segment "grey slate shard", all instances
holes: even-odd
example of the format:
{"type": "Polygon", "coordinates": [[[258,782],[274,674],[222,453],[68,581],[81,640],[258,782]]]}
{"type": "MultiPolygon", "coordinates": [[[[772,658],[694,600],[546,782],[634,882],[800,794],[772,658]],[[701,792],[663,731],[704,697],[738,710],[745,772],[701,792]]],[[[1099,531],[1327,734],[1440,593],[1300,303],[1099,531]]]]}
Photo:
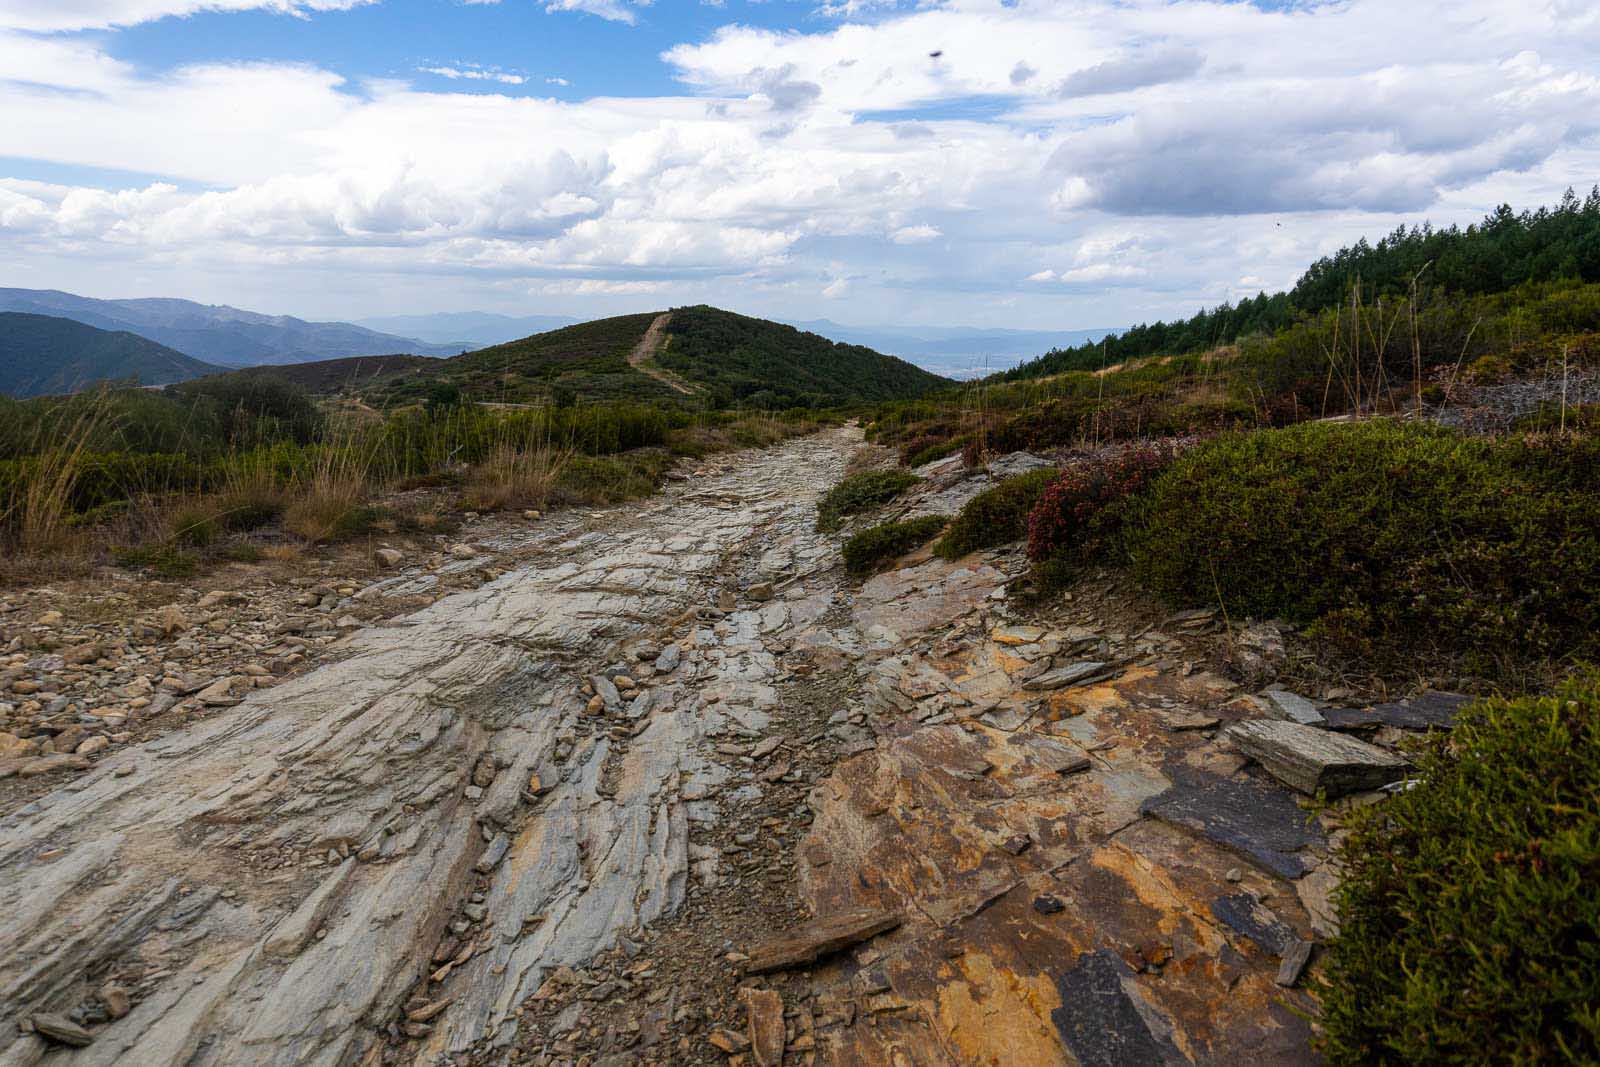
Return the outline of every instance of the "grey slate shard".
{"type": "Polygon", "coordinates": [[[1280,958],[1286,956],[1302,940],[1294,929],[1277,916],[1273,911],[1248,893],[1237,893],[1217,898],[1210,906],[1213,916],[1231,929],[1252,941],[1265,951],[1280,958]]]}
{"type": "Polygon", "coordinates": [[[1102,1067],[1179,1063],[1187,1061],[1166,1035],[1155,1033],[1129,987],[1137,988],[1131,968],[1111,950],[1104,949],[1079,955],[1076,964],[1056,979],[1062,1005],[1051,1012],[1051,1019],[1079,1065],[1102,1067]]]}
{"type": "Polygon", "coordinates": [[[1409,730],[1452,729],[1458,712],[1477,698],[1461,694],[1438,692],[1427,692],[1416,697],[1362,709],[1330,708],[1323,712],[1330,728],[1341,730],[1373,729],[1385,725],[1409,730]]]}
{"type": "Polygon", "coordinates": [[[1217,844],[1245,856],[1284,878],[1297,879],[1311,869],[1299,854],[1309,846],[1322,844],[1326,838],[1287,792],[1255,777],[1241,781],[1193,772],[1179,775],[1172,788],[1143,802],[1142,811],[1168,823],[1196,832],[1217,844]]]}
{"type": "Polygon", "coordinates": [[[1097,661],[1084,661],[1053,669],[1032,678],[1024,683],[1023,689],[1029,691],[1048,691],[1063,688],[1070,685],[1081,684],[1109,677],[1113,672],[1106,663],[1097,661]]]}
{"type": "Polygon", "coordinates": [[[1289,691],[1280,689],[1269,689],[1262,694],[1267,714],[1271,717],[1310,726],[1323,726],[1326,721],[1323,714],[1311,700],[1289,691]]]}

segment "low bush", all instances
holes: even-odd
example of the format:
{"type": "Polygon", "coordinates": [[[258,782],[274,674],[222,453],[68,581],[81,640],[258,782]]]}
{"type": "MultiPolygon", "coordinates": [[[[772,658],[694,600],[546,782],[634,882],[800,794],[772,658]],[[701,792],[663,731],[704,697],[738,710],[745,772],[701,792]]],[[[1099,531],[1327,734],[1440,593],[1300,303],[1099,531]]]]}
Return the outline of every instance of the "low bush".
{"type": "Polygon", "coordinates": [[[857,533],[846,542],[842,552],[847,571],[854,576],[864,576],[880,568],[882,564],[925,544],[942,530],[949,520],[946,516],[928,516],[915,519],[878,525],[857,533]]]}
{"type": "Polygon", "coordinates": [[[1050,574],[1063,574],[1066,567],[1104,556],[1123,555],[1121,541],[1129,517],[1136,512],[1141,495],[1174,458],[1175,452],[1169,447],[1143,446],[1132,448],[1107,459],[1090,461],[1066,469],[1045,489],[1028,516],[1028,554],[1037,564],[1051,563],[1050,574]]]}
{"type": "Polygon", "coordinates": [[[553,500],[569,504],[609,504],[648,495],[654,491],[673,459],[664,450],[642,449],[614,456],[575,455],[561,468],[552,493],[553,500]]]}
{"type": "Polygon", "coordinates": [[[847,516],[861,512],[888,502],[920,479],[903,470],[862,471],[848,476],[825,493],[818,503],[818,530],[828,531],[837,529],[847,516]]]}
{"type": "Polygon", "coordinates": [[[1042,468],[1008,478],[970,500],[955,518],[936,546],[935,551],[943,558],[954,559],[977,549],[1010,543],[1027,536],[1029,514],[1049,485],[1059,477],[1061,472],[1054,468],[1042,468]]]}
{"type": "MultiPolygon", "coordinates": [[[[1153,487],[1128,545],[1136,575],[1151,588],[1177,601],[1221,603],[1234,616],[1287,617],[1363,656],[1410,657],[1421,644],[1467,654],[1469,668],[1502,677],[1515,661],[1600,653],[1600,465],[1600,440],[1592,437],[1483,439],[1427,425],[1376,421],[1351,425],[1315,424],[1216,439],[1184,455],[1153,487]]],[[[1041,527],[1039,547],[1055,536],[1041,527]]]]}
{"type": "Polygon", "coordinates": [[[1429,737],[1418,757],[1419,784],[1353,816],[1341,854],[1346,869],[1335,900],[1342,929],[1329,948],[1319,990],[1323,1015],[1323,1050],[1331,1063],[1592,1063],[1600,1061],[1600,868],[1600,674],[1572,679],[1553,696],[1485,701],[1466,711],[1453,731],[1429,737]]]}

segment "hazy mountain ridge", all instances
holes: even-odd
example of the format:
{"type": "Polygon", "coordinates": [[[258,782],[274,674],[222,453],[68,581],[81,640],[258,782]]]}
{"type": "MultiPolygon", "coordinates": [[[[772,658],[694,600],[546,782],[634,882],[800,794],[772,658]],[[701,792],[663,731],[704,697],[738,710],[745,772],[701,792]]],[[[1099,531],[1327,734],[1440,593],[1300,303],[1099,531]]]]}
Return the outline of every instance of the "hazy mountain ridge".
{"type": "Polygon", "coordinates": [[[130,332],[105,330],[67,318],[12,312],[0,312],[0,393],[26,397],[74,392],[99,381],[135,379],[141,385],[172,384],[218,373],[227,369],[206,363],[130,332]]]}
{"type": "Polygon", "coordinates": [[[305,362],[352,356],[406,354],[443,357],[460,353],[464,344],[442,345],[379,332],[345,322],[313,322],[290,316],[273,316],[224,305],[208,305],[176,298],[94,299],[60,291],[0,288],[0,310],[69,319],[104,330],[131,332],[204,362],[232,366],[305,362]]]}

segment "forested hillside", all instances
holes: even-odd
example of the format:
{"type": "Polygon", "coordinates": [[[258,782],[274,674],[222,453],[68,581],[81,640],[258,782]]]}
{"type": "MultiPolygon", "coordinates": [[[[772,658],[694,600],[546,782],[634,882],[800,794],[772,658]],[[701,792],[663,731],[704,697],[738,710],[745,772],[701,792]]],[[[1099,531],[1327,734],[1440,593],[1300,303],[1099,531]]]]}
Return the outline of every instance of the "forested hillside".
{"type": "Polygon", "coordinates": [[[106,380],[133,381],[142,385],[175,383],[214,373],[221,369],[132,333],[103,330],[68,319],[42,315],[0,312],[0,393],[24,397],[73,392],[106,380]]]}
{"type": "Polygon", "coordinates": [[[1288,293],[1265,294],[1202,311],[1188,319],[1138,325],[1104,341],[1053,351],[993,378],[1010,382],[1074,370],[1090,370],[1150,355],[1179,355],[1233,342],[1244,336],[1283,330],[1298,318],[1351,302],[1358,280],[1360,303],[1410,294],[1414,281],[1420,292],[1474,295],[1498,293],[1526,285],[1558,281],[1600,282],[1600,185],[1583,200],[1570,189],[1558,205],[1519,212],[1504,204],[1478,224],[1435,228],[1428,224],[1399,228],[1374,243],[1361,240],[1313,263],[1288,293]]]}

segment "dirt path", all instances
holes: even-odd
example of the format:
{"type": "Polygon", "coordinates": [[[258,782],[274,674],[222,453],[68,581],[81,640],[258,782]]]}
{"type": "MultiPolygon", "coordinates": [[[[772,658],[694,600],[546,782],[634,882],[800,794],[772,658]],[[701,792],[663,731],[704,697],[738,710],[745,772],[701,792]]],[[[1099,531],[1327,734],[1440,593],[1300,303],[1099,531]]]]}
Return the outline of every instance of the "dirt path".
{"type": "Polygon", "coordinates": [[[665,328],[672,315],[668,312],[657,316],[651,323],[646,332],[627,357],[629,365],[681,394],[694,395],[698,390],[673,372],[654,364],[654,358],[665,343],[665,328]]]}

